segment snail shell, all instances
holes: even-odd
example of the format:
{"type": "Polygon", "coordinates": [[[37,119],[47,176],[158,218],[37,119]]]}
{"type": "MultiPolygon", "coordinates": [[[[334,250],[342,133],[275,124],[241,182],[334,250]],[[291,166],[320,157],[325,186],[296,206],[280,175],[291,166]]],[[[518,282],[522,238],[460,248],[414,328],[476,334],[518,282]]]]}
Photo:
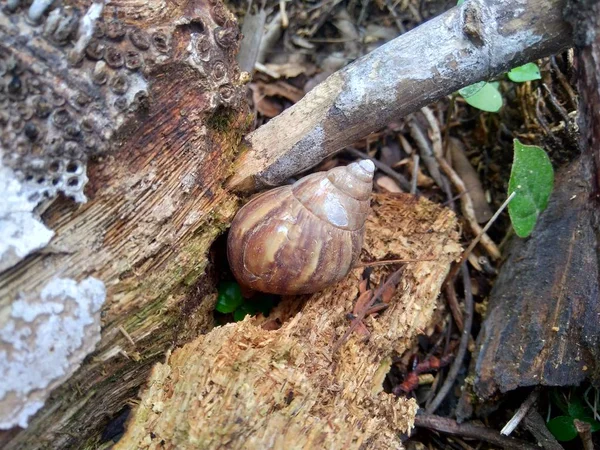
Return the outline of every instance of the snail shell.
{"type": "Polygon", "coordinates": [[[325,172],[314,173],[299,180],[294,184],[273,189],[254,198],[239,211],[233,221],[228,238],[228,258],[233,273],[240,285],[257,291],[285,295],[303,294],[317,292],[345,277],[358,259],[362,246],[366,219],[370,211],[370,199],[374,169],[373,163],[367,159],[342,167],[337,167],[325,172]]]}

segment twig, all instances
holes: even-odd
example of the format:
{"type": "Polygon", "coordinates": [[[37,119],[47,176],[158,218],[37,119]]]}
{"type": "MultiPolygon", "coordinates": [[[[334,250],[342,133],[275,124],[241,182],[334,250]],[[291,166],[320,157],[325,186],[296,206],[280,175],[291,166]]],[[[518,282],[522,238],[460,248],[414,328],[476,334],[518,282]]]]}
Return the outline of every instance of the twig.
{"type": "Polygon", "coordinates": [[[118,328],[119,331],[123,334],[126,339],[131,345],[135,347],[135,342],[131,336],[125,329],[122,325],[119,325],[118,328]]]}
{"type": "Polygon", "coordinates": [[[473,315],[473,298],[471,288],[471,282],[470,277],[466,263],[462,263],[462,268],[465,302],[465,321],[458,350],[457,349],[456,357],[451,366],[446,379],[436,396],[426,410],[430,414],[436,411],[450,390],[455,380],[462,365],[467,349],[471,330],[473,315]]]}
{"type": "Polygon", "coordinates": [[[449,274],[446,279],[446,281],[453,280],[456,275],[461,264],[466,261],[472,251],[482,237],[485,236],[485,233],[499,216],[516,194],[515,190],[504,202],[498,210],[497,210],[484,227],[463,253],[458,263],[450,270],[449,274]]]}
{"type": "Polygon", "coordinates": [[[590,409],[592,410],[594,417],[595,420],[600,421],[600,415],[598,412],[598,401],[600,397],[600,391],[596,388],[592,386],[590,386],[585,392],[583,397],[585,402],[590,409]],[[589,392],[592,389],[594,389],[594,404],[592,405],[588,399],[587,396],[589,392]]]}
{"type": "Polygon", "coordinates": [[[385,0],[385,2],[386,6],[393,18],[395,22],[397,27],[401,34],[406,33],[407,31],[398,14],[395,10],[395,9],[394,5],[390,4],[390,0],[385,0]]]}
{"type": "Polygon", "coordinates": [[[394,170],[386,164],[372,157],[366,153],[352,147],[348,147],[346,150],[350,153],[357,157],[364,159],[368,159],[372,161],[377,168],[395,180],[405,192],[410,191],[411,187],[410,183],[405,177],[394,170]]]}
{"type": "Polygon", "coordinates": [[[432,132],[431,140],[434,154],[442,170],[449,178],[457,191],[464,194],[461,198],[461,210],[474,234],[479,235],[479,240],[490,256],[495,260],[501,258],[501,253],[496,245],[486,233],[482,229],[477,221],[472,200],[468,193],[463,181],[449,164],[443,156],[443,149],[440,130],[436,120],[429,108],[425,107],[421,111],[427,120],[431,128],[432,132]]]}
{"type": "Polygon", "coordinates": [[[447,418],[429,414],[418,414],[415,418],[415,426],[429,429],[448,434],[477,439],[482,440],[509,450],[539,450],[539,448],[524,441],[509,437],[504,436],[495,431],[483,426],[467,422],[459,424],[454,420],[447,418]]]}
{"type": "Polygon", "coordinates": [[[375,303],[382,295],[389,286],[398,284],[400,276],[405,267],[401,267],[389,276],[385,283],[376,290],[372,298],[356,316],[344,334],[334,345],[332,349],[332,353],[336,353],[339,349],[346,341],[347,339],[354,330],[362,321],[375,303]]]}
{"type": "Polygon", "coordinates": [[[567,93],[567,94],[572,110],[577,110],[577,102],[576,100],[577,96],[570,85],[565,76],[557,65],[555,55],[550,58],[552,68],[560,83],[563,88],[567,93]]]}
{"type": "Polygon", "coordinates": [[[413,157],[413,171],[412,175],[410,193],[414,195],[416,194],[417,190],[417,186],[419,167],[419,155],[415,152],[412,157],[413,157]]]}
{"type": "Polygon", "coordinates": [[[594,445],[592,440],[591,425],[590,423],[585,422],[575,419],[574,422],[575,427],[583,444],[583,450],[594,450],[594,445]]]}
{"type": "Polygon", "coordinates": [[[287,15],[285,3],[285,0],[279,0],[279,5],[281,16],[281,23],[283,28],[286,29],[289,25],[289,19],[287,15]]]}
{"type": "Polygon", "coordinates": [[[565,124],[565,128],[568,128],[569,122],[569,118],[567,112],[562,105],[558,102],[553,93],[550,89],[546,84],[542,84],[542,86],[546,91],[548,95],[548,98],[550,102],[555,109],[562,118],[565,124]]]}
{"type": "Polygon", "coordinates": [[[433,150],[429,144],[427,137],[417,120],[413,117],[409,125],[411,135],[417,145],[418,149],[419,149],[421,158],[427,169],[429,174],[440,188],[444,189],[444,184],[442,179],[442,175],[440,171],[439,164],[436,159],[433,150]]]}
{"type": "Polygon", "coordinates": [[[354,266],[353,268],[371,267],[388,265],[402,263],[418,262],[429,261],[436,261],[432,258],[426,258],[424,259],[401,259],[381,260],[370,262],[361,262],[354,266]]]}
{"type": "Polygon", "coordinates": [[[455,322],[458,329],[462,332],[464,329],[464,324],[462,312],[457,299],[455,288],[453,283],[445,283],[445,288],[444,292],[446,296],[446,300],[450,309],[453,318],[455,322]]]}
{"type": "Polygon", "coordinates": [[[535,388],[521,405],[517,411],[513,416],[502,429],[500,432],[503,435],[508,436],[514,431],[521,421],[527,414],[529,410],[537,400],[539,393],[539,388],[535,388]]]}
{"type": "Polygon", "coordinates": [[[564,450],[563,448],[548,429],[543,417],[538,412],[536,409],[530,409],[523,421],[524,426],[535,438],[544,450],[564,450]]]}
{"type": "MultiPolygon", "coordinates": [[[[280,185],[291,176],[316,165],[324,159],[350,145],[358,139],[467,85],[505,72],[507,68],[556,53],[572,44],[572,28],[564,21],[563,0],[547,0],[542,11],[539,7],[539,0],[471,0],[451,9],[385,44],[329,77],[297,103],[246,136],[244,148],[233,165],[227,187],[238,192],[251,192],[263,187],[280,185]],[[531,30],[535,30],[538,39],[532,44],[531,30]],[[515,15],[511,13],[517,6],[522,13],[515,15]]],[[[333,0],[322,7],[317,23],[305,34],[308,39],[326,21],[331,11],[340,1],[333,0]]]]}

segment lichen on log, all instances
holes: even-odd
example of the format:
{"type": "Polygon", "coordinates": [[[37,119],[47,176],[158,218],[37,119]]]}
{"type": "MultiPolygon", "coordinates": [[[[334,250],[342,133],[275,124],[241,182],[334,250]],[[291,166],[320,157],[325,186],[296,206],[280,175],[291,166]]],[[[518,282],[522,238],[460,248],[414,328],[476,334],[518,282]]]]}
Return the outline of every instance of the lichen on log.
{"type": "MultiPolygon", "coordinates": [[[[350,324],[347,316],[356,301],[362,269],[354,269],[350,276],[331,288],[306,298],[300,311],[291,315],[281,328],[271,331],[261,328],[259,320],[247,318],[244,322],[219,327],[176,350],[165,361],[155,366],[125,435],[117,445],[118,449],[151,448],[376,448],[401,448],[397,434],[411,430],[417,406],[413,400],[398,398],[383,391],[382,383],[389,369],[393,355],[403,353],[419,334],[426,331],[436,305],[440,288],[452,262],[460,253],[456,218],[450,211],[425,200],[406,195],[395,196],[375,195],[374,212],[368,220],[363,257],[377,259],[400,258],[421,261],[408,263],[388,309],[377,317],[370,317],[364,321],[370,332],[369,339],[355,333],[335,352],[336,344],[350,324]]],[[[294,310],[301,297],[284,298],[276,313],[286,320],[284,311],[294,310]]],[[[380,282],[392,271],[387,266],[373,271],[372,281],[380,282]]]]}
{"type": "MultiPolygon", "coordinates": [[[[222,188],[249,122],[243,80],[235,61],[240,35],[235,19],[220,1],[187,1],[181,2],[68,0],[60,2],[10,0],[0,11],[0,149],[3,174],[7,171],[26,188],[23,204],[33,203],[27,213],[41,201],[35,212],[53,234],[48,246],[43,239],[8,250],[10,264],[0,264],[0,330],[21,295],[33,302],[58,278],[80,282],[92,276],[105,286],[107,299],[101,312],[102,334],[94,352],[67,382],[55,389],[43,409],[29,421],[27,428],[0,432],[0,448],[80,447],[89,439],[95,443],[105,423],[120,411],[145,379],[154,362],[168,349],[213,327],[214,286],[206,281],[207,253],[214,240],[230,224],[239,200],[222,188]]],[[[10,402],[14,393],[2,391],[0,401],[10,402]]],[[[31,230],[20,230],[17,237],[30,238],[31,230]]],[[[54,378],[49,386],[53,388],[65,378],[54,378]]],[[[94,348],[90,345],[75,366],[94,348]]]]}

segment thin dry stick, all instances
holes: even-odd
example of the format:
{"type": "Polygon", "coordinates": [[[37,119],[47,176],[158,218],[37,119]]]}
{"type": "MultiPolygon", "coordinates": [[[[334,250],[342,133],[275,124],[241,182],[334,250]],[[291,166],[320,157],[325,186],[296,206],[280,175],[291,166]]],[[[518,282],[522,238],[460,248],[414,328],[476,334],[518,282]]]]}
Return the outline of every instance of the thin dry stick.
{"type": "Polygon", "coordinates": [[[420,414],[415,417],[414,425],[417,427],[425,428],[452,435],[456,435],[485,441],[506,449],[513,450],[539,450],[539,447],[530,444],[524,441],[509,437],[504,436],[495,431],[484,426],[467,423],[458,423],[454,420],[447,418],[429,414],[420,414]]]}
{"type": "Polygon", "coordinates": [[[430,137],[432,144],[434,154],[442,170],[451,181],[455,188],[459,193],[464,194],[461,198],[461,210],[474,234],[481,235],[480,240],[482,245],[490,256],[496,260],[500,258],[501,254],[497,246],[488,235],[483,232],[476,219],[472,200],[462,180],[446,160],[443,156],[443,148],[441,140],[441,133],[436,119],[430,109],[426,107],[421,110],[429,125],[432,132],[430,137]]]}
{"type": "Polygon", "coordinates": [[[501,206],[494,214],[486,224],[484,227],[463,253],[459,261],[450,271],[448,276],[445,280],[453,280],[456,275],[460,266],[463,262],[467,260],[472,251],[479,241],[485,234],[485,233],[499,216],[516,194],[516,191],[511,193],[501,206]]]}
{"type": "Polygon", "coordinates": [[[352,147],[348,147],[346,150],[350,153],[357,157],[364,159],[368,159],[372,161],[377,168],[395,180],[404,191],[407,192],[411,190],[411,186],[407,179],[402,175],[397,172],[389,166],[374,158],[370,156],[366,153],[352,147]]]}
{"type": "Polygon", "coordinates": [[[564,450],[562,446],[558,442],[548,429],[544,418],[539,414],[535,408],[534,409],[530,409],[523,421],[524,426],[535,438],[544,450],[564,450]]]}
{"type": "Polygon", "coordinates": [[[385,283],[377,289],[369,302],[358,313],[344,334],[334,345],[332,349],[332,353],[336,353],[339,349],[346,341],[350,335],[362,321],[375,303],[382,295],[389,286],[398,284],[400,276],[405,267],[401,267],[389,276],[385,283]]]}
{"type": "Polygon", "coordinates": [[[416,152],[413,155],[413,171],[412,176],[410,193],[414,195],[416,194],[417,190],[417,186],[419,167],[419,156],[416,152]]]}
{"type": "Polygon", "coordinates": [[[574,424],[577,431],[583,444],[583,450],[594,450],[594,445],[592,440],[591,425],[590,423],[585,422],[575,419],[574,424]]]}
{"type": "Polygon", "coordinates": [[[446,300],[448,304],[453,318],[455,322],[458,329],[462,332],[464,329],[464,324],[462,312],[457,298],[455,289],[453,283],[445,283],[445,287],[444,292],[446,296],[446,300]]]}
{"type": "Polygon", "coordinates": [[[456,356],[451,366],[446,379],[444,383],[431,403],[426,409],[427,413],[431,414],[438,408],[452,387],[462,365],[467,349],[470,336],[473,316],[473,298],[471,288],[471,282],[467,264],[463,262],[462,267],[463,280],[465,299],[465,310],[466,316],[459,346],[456,356]]]}
{"type": "Polygon", "coordinates": [[[517,411],[513,416],[502,429],[500,432],[503,435],[508,436],[512,433],[527,414],[529,410],[533,405],[536,401],[539,395],[539,388],[535,388],[521,405],[517,411]]]}
{"type": "Polygon", "coordinates": [[[431,261],[435,261],[435,258],[426,258],[424,259],[398,259],[382,260],[370,262],[361,262],[353,267],[353,269],[357,268],[370,267],[381,266],[402,263],[416,262],[431,261]]]}

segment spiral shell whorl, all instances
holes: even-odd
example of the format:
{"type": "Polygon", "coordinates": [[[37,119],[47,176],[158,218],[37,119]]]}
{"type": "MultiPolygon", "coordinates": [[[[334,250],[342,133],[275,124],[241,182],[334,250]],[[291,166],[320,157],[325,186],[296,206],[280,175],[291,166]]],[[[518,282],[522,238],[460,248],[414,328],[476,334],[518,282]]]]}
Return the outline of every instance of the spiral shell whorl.
{"type": "Polygon", "coordinates": [[[372,189],[372,183],[374,168],[372,161],[364,160],[344,167],[337,167],[326,172],[319,172],[301,179],[292,186],[292,191],[295,197],[309,210],[321,219],[326,221],[336,227],[347,230],[357,230],[362,228],[370,209],[369,201],[372,189]]]}

